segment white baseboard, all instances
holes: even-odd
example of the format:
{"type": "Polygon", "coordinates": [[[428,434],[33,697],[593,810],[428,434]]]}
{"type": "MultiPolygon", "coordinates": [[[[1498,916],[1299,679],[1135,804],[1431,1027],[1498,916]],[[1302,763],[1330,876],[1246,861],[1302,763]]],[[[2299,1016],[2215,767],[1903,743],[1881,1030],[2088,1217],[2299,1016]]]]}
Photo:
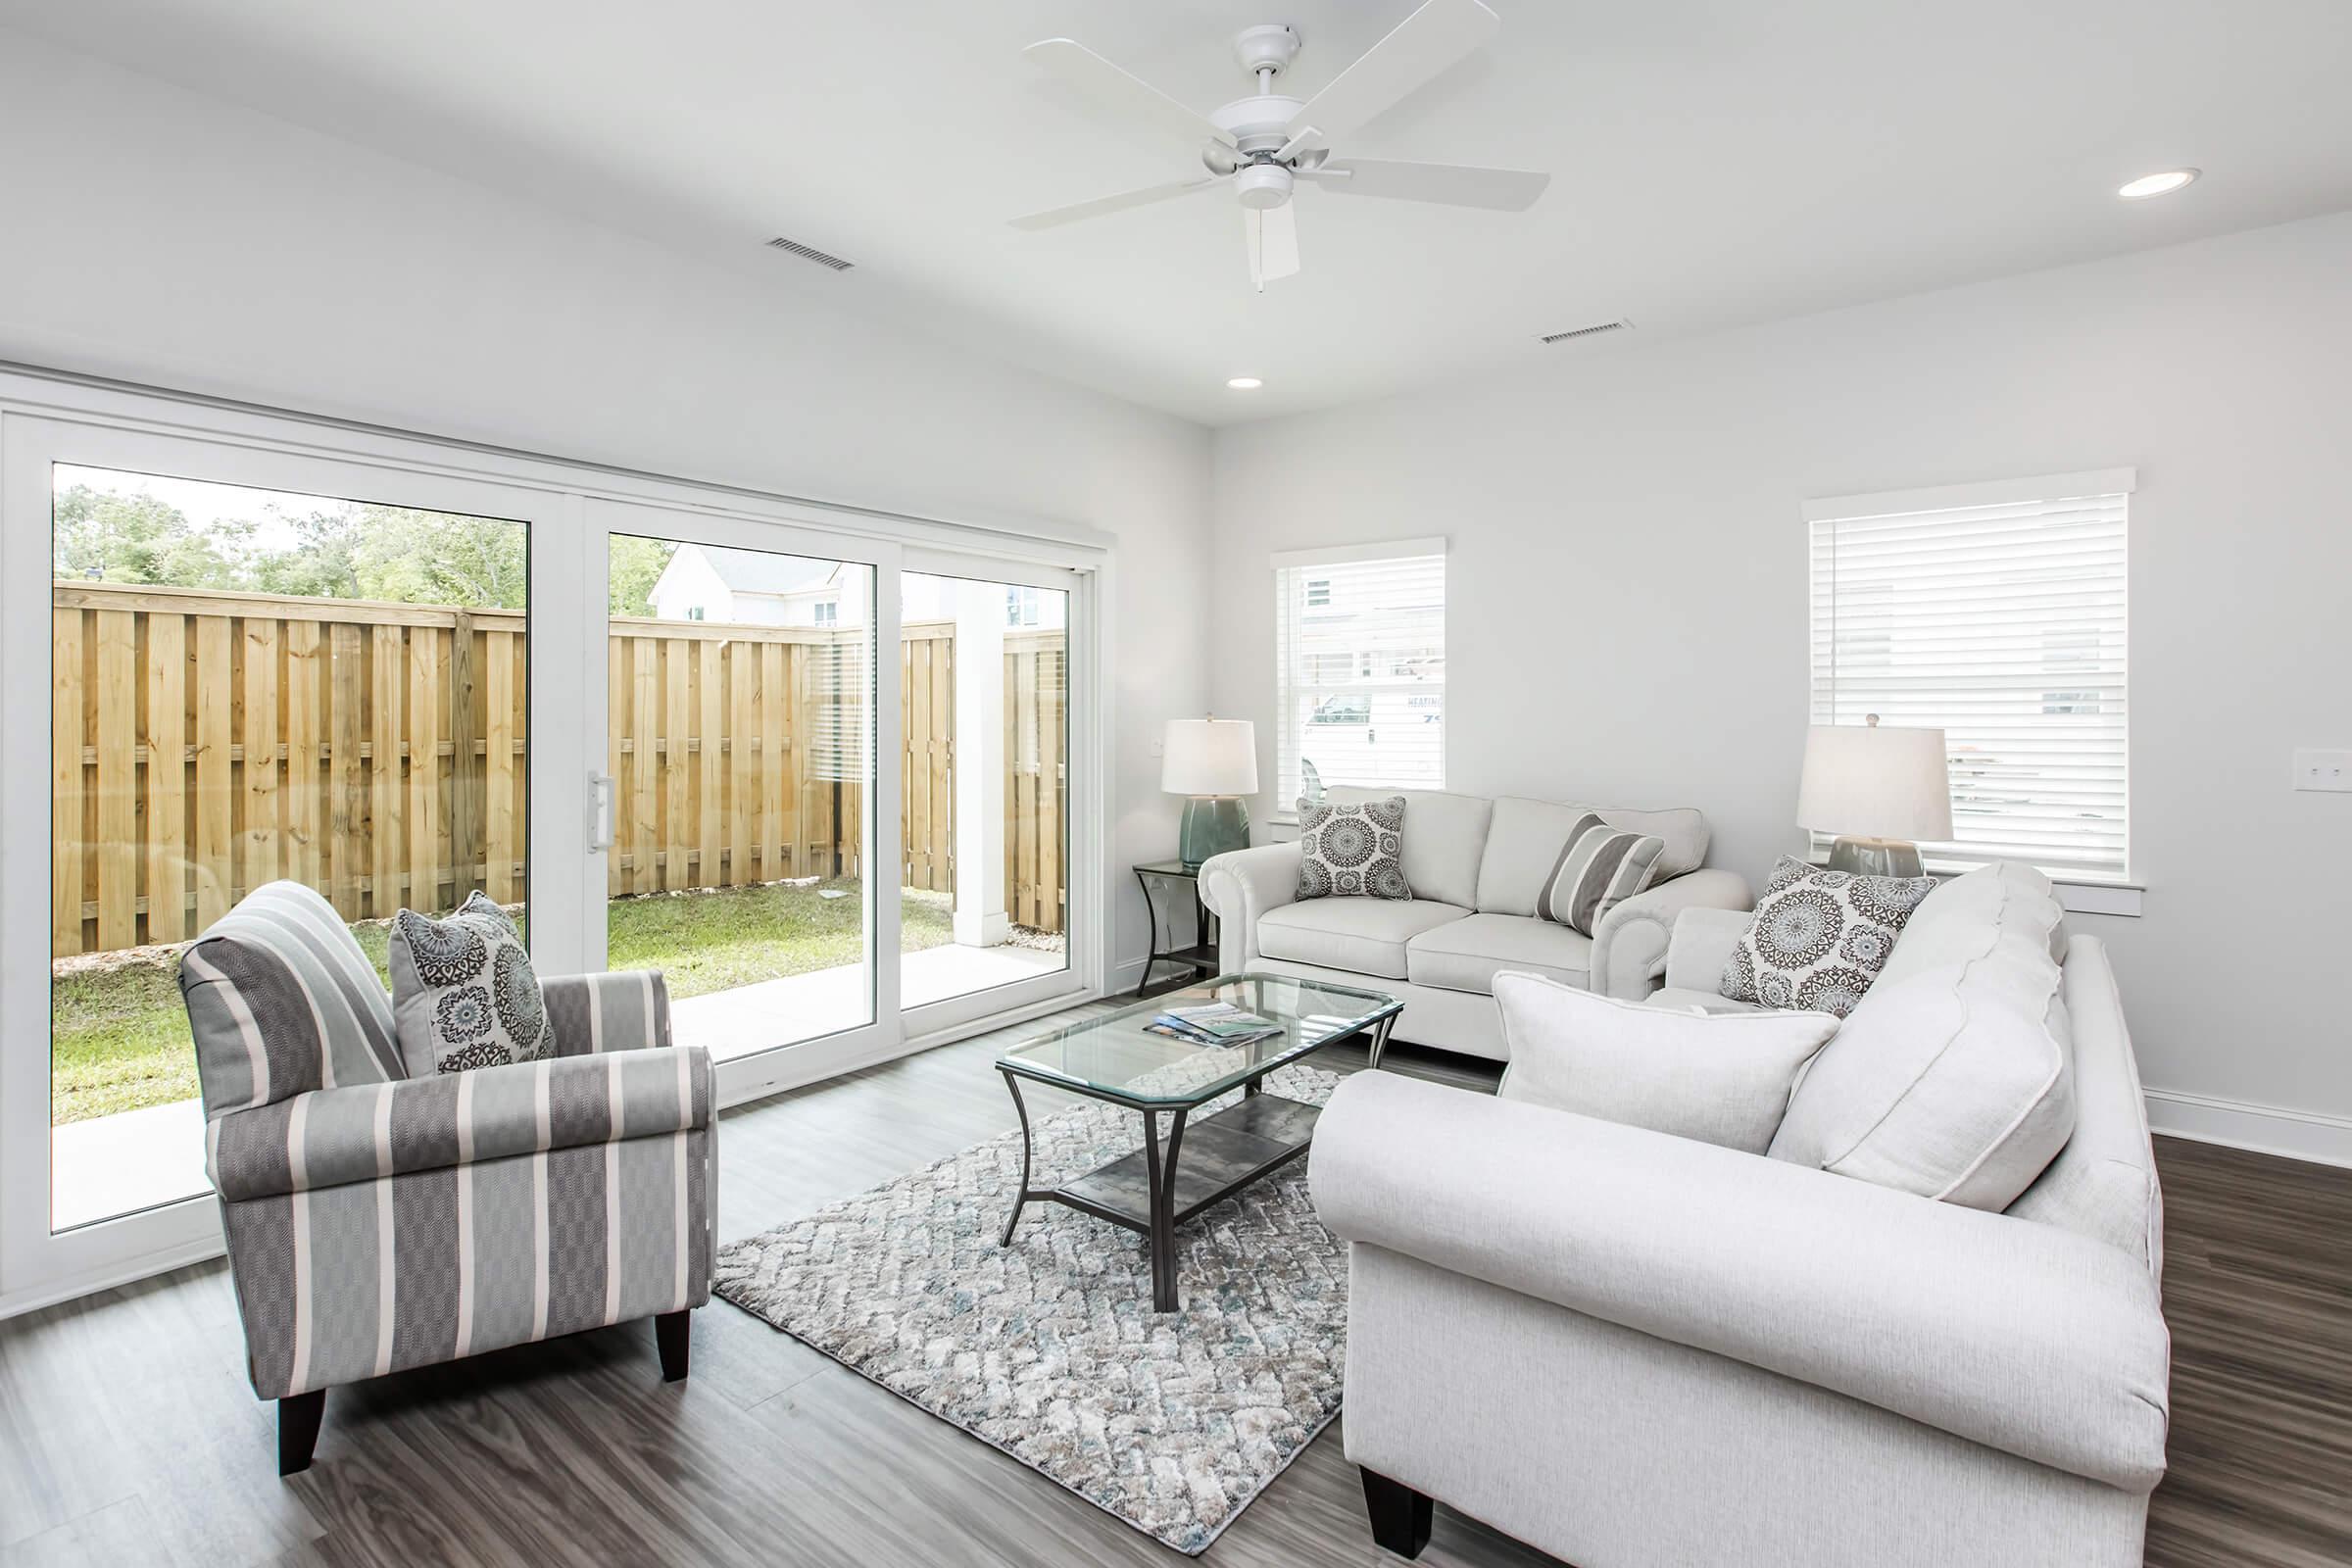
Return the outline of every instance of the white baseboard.
{"type": "Polygon", "coordinates": [[[2158,1133],[2287,1157],[2352,1168],[2352,1119],[2324,1113],[2270,1106],[2191,1093],[2151,1088],[2144,1091],[2150,1126],[2158,1133]]]}

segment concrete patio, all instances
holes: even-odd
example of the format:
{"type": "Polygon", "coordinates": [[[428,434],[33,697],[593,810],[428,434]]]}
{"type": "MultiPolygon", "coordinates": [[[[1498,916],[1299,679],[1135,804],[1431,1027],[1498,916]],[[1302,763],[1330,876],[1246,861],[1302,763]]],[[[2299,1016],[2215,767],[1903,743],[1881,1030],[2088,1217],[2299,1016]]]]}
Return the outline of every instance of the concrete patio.
{"type": "MultiPolygon", "coordinates": [[[[60,1231],[206,1193],[202,1105],[192,1099],[57,1126],[52,1132],[53,1191],[52,1227],[60,1231]]],[[[835,1033],[872,1021],[865,966],[846,965],[673,1003],[673,1025],[678,1043],[703,1045],[719,1060],[835,1033]]],[[[1068,961],[1064,952],[1014,946],[969,947],[952,944],[903,956],[902,993],[909,1008],[1060,970],[1068,961]]]]}

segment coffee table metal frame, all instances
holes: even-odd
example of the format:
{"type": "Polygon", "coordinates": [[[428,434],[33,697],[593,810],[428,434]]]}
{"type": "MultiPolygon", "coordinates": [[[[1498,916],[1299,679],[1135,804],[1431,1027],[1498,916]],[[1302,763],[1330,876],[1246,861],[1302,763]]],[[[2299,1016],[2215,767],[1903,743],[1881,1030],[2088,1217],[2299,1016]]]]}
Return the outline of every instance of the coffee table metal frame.
{"type": "MultiPolygon", "coordinates": [[[[1262,1078],[1334,1044],[1369,1034],[1371,1063],[1376,1069],[1402,1003],[1392,999],[1386,1007],[1309,1047],[1278,1055],[1238,1081],[1228,1080],[1188,1101],[1144,1099],[1033,1066],[1008,1055],[998,1062],[1018,1112],[1023,1140],[1020,1186],[1000,1244],[1009,1248],[1024,1207],[1032,1201],[1055,1201],[1144,1236],[1152,1264],[1154,1312],[1177,1311],[1175,1227],[1307,1152],[1319,1107],[1262,1091],[1262,1078]],[[1034,1142],[1018,1080],[1025,1079],[1141,1112],[1145,1134],[1143,1147],[1060,1187],[1042,1189],[1029,1186],[1034,1142]],[[1234,1105],[1193,1125],[1196,1160],[1184,1170],[1188,1191],[1179,1194],[1179,1160],[1192,1111],[1240,1086],[1245,1097],[1234,1105]],[[1157,1125],[1162,1114],[1169,1118],[1164,1146],[1157,1125]]],[[[1226,976],[1223,983],[1260,977],[1226,976]]]]}

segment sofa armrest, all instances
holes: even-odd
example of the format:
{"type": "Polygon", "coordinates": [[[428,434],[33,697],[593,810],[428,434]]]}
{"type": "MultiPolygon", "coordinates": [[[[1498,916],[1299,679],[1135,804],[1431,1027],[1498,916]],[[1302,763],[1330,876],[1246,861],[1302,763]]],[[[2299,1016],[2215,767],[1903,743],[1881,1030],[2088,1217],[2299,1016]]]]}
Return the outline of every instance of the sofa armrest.
{"type": "Polygon", "coordinates": [[[1664,984],[1671,989],[1717,993],[1734,948],[1753,918],[1752,911],[1745,909],[1689,908],[1677,915],[1667,951],[1664,984]]]}
{"type": "Polygon", "coordinates": [[[1243,971],[1258,955],[1255,940],[1256,921],[1267,911],[1295,901],[1302,850],[1297,841],[1257,846],[1213,857],[1200,867],[1200,886],[1201,900],[1220,922],[1220,968],[1228,974],[1243,971]]]}
{"type": "Polygon", "coordinates": [[[416,1079],[318,1090],[217,1118],[208,1127],[207,1168],[222,1200],[231,1202],[481,1162],[517,1154],[709,1128],[712,1117],[712,1075],[707,1051],[694,1047],[549,1058],[416,1079]]]}
{"type": "Polygon", "coordinates": [[[1595,928],[1591,957],[1590,989],[1616,999],[1640,1001],[1657,989],[1665,972],[1671,933],[1682,910],[1692,908],[1747,910],[1753,906],[1748,884],[1739,873],[1719,868],[1700,868],[1642,892],[1611,906],[1595,928]]]}
{"type": "Polygon", "coordinates": [[[669,1000],[663,975],[659,970],[636,970],[542,978],[541,994],[559,1056],[664,1048],[672,1045],[669,1000]]]}
{"type": "Polygon", "coordinates": [[[1735,1151],[1381,1072],[1354,1074],[1334,1093],[1317,1125],[1309,1171],[1320,1218],[1336,1234],[1658,1338],[1828,1389],[1996,1449],[2138,1494],[2151,1490],[2164,1470],[2170,1347],[2149,1273],[2122,1250],[2082,1236],[1735,1151]]]}

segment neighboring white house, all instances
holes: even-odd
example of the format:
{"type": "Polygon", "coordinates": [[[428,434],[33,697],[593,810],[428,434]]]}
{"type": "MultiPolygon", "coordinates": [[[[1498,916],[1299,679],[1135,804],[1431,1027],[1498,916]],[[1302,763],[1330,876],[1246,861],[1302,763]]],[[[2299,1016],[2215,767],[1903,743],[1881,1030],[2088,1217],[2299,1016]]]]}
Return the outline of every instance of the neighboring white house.
{"type": "MultiPolygon", "coordinates": [[[[866,622],[865,569],[823,560],[680,543],[649,595],[657,618],[785,626],[857,626],[866,622]]],[[[906,621],[945,621],[957,617],[959,591],[976,588],[1004,601],[1006,630],[1058,629],[1066,623],[1066,596],[1054,591],[1002,584],[967,584],[959,580],[906,572],[902,577],[902,618],[906,621]]]]}
{"type": "Polygon", "coordinates": [[[852,601],[852,616],[841,623],[861,623],[862,607],[857,594],[845,594],[837,580],[846,568],[836,562],[685,543],[678,546],[649,594],[657,618],[765,625],[833,624],[845,599],[852,601]]]}

